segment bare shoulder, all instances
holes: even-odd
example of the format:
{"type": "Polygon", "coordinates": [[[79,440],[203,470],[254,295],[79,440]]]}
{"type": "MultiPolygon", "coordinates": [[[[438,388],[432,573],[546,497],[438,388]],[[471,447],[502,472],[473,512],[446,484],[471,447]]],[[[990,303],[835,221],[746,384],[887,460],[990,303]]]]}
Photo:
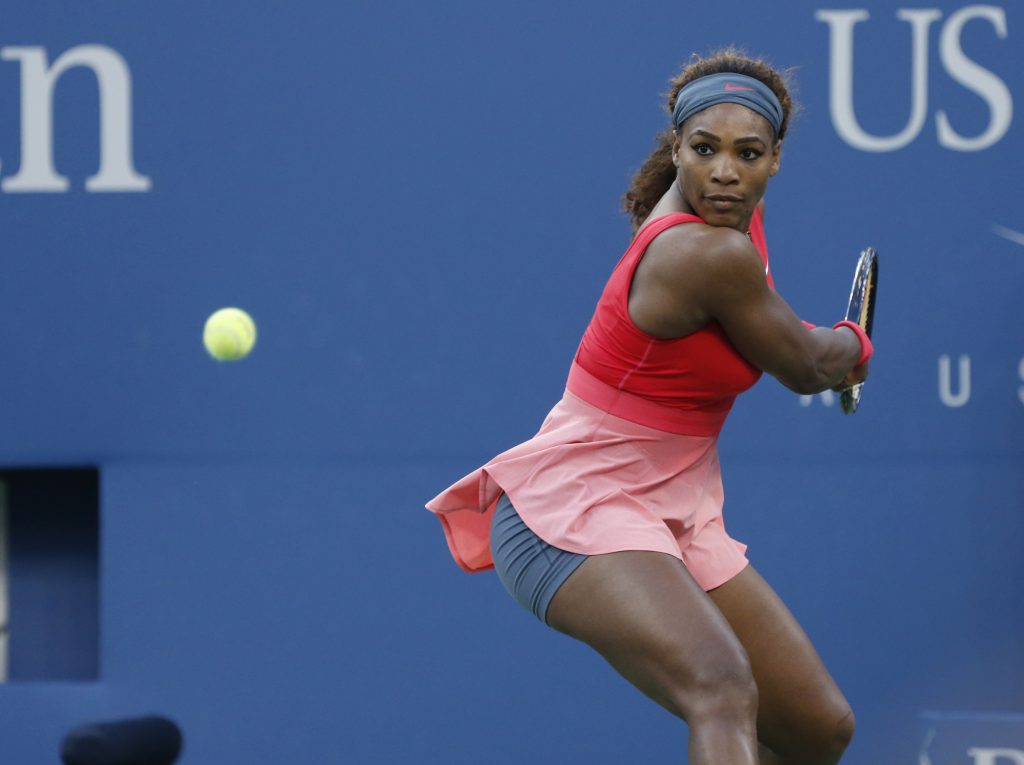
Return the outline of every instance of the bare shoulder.
{"type": "Polygon", "coordinates": [[[684,282],[691,286],[712,284],[721,280],[729,280],[737,278],[763,276],[763,265],[756,249],[747,237],[735,229],[711,226],[703,223],[693,223],[667,229],[652,241],[642,262],[650,276],[670,282],[684,282]]]}
{"type": "Polygon", "coordinates": [[[668,229],[657,236],[648,247],[636,270],[630,290],[629,310],[635,324],[647,333],[660,338],[683,337],[738,306],[753,303],[761,294],[765,285],[764,269],[758,252],[746,236],[735,229],[711,226],[703,223],[691,223],[668,229]]]}

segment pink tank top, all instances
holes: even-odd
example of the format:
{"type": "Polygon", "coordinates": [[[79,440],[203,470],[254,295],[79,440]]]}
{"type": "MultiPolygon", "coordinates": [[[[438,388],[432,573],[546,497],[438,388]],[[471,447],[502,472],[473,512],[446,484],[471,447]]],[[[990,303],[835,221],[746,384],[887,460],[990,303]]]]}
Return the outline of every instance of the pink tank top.
{"type": "MultiPolygon", "coordinates": [[[[703,220],[686,213],[673,213],[650,222],[641,229],[611,275],[580,344],[567,384],[568,390],[589,403],[624,419],[664,430],[689,435],[717,435],[738,394],[754,386],[762,373],[741,356],[715,320],[685,337],[665,340],[652,337],[634,324],[628,313],[628,295],[634,272],[651,241],[669,227],[703,220]]],[[[768,255],[760,210],[755,210],[749,235],[764,262],[768,286],[774,286],[768,267],[768,255]]]]}

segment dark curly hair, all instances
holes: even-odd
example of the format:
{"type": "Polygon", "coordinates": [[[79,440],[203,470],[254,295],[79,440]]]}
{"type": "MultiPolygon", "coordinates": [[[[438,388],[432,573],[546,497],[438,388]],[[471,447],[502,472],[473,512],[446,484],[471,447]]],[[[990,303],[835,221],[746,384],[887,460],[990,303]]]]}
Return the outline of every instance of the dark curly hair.
{"type": "MultiPolygon", "coordinates": [[[[671,118],[679,91],[688,83],[703,76],[725,72],[734,72],[755,78],[766,84],[776,94],[783,109],[783,120],[776,139],[783,140],[796,105],[789,93],[789,71],[780,72],[763,59],[751,57],[739,49],[730,47],[714,52],[705,58],[693,53],[693,60],[670,82],[671,86],[667,96],[667,111],[671,118]]],[[[657,146],[633,177],[630,187],[623,197],[623,209],[630,217],[634,232],[641,226],[659,200],[671,186],[677,172],[672,160],[674,131],[671,126],[656,135],[657,146]]]]}

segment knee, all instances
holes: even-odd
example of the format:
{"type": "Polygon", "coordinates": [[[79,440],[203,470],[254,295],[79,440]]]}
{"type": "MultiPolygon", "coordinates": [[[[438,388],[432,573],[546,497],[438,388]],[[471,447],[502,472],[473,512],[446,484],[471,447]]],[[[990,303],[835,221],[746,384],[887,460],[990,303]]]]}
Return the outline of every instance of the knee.
{"type": "Polygon", "coordinates": [[[753,720],[756,716],[758,701],[758,691],[746,654],[739,650],[723,652],[709,657],[695,668],[691,666],[689,675],[675,686],[672,702],[679,715],[692,725],[704,722],[719,722],[741,720],[753,720]]]}
{"type": "Polygon", "coordinates": [[[833,717],[834,722],[826,728],[827,732],[826,740],[827,746],[835,756],[836,762],[849,745],[855,732],[856,722],[854,714],[848,705],[844,704],[833,717]]]}
{"type": "Polygon", "coordinates": [[[851,741],[855,731],[855,716],[845,701],[821,709],[815,719],[807,727],[802,738],[804,752],[793,761],[810,765],[833,765],[839,761],[851,741]]]}

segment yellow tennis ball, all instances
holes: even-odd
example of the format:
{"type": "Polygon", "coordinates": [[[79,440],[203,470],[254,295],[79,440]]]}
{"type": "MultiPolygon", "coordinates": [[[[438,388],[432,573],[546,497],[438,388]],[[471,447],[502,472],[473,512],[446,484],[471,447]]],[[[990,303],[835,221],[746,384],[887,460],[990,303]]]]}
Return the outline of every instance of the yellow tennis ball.
{"type": "Polygon", "coordinates": [[[208,352],[216,359],[223,361],[242,359],[251,351],[256,341],[256,327],[251,317],[244,310],[233,307],[226,307],[215,312],[206,320],[203,336],[203,342],[208,352]]]}

